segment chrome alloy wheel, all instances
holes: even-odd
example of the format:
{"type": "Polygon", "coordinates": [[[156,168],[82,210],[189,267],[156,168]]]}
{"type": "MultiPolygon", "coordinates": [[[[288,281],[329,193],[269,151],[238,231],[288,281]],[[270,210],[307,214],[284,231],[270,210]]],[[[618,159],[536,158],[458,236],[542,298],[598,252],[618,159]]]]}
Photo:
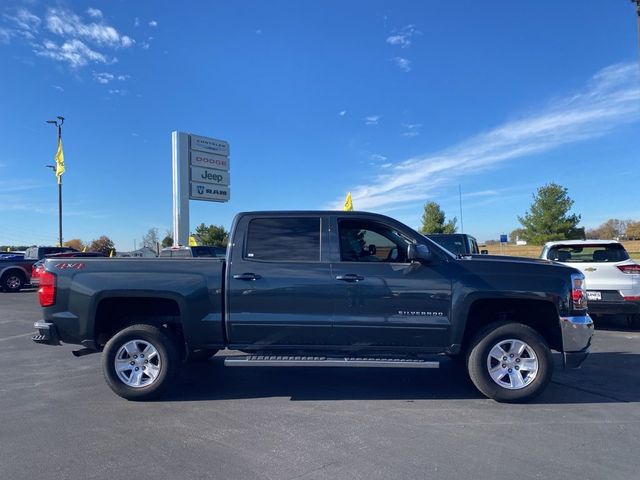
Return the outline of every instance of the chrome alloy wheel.
{"type": "Polygon", "coordinates": [[[533,382],[537,375],[539,368],[538,359],[532,347],[523,341],[515,339],[505,339],[494,345],[489,352],[487,359],[487,367],[489,374],[493,381],[501,387],[511,390],[516,390],[524,388],[533,382]]]}
{"type": "Polygon", "coordinates": [[[156,347],[147,341],[139,339],[135,339],[127,342],[118,349],[114,361],[114,365],[117,376],[125,385],[136,388],[145,387],[152,384],[157,378],[160,372],[161,366],[161,359],[156,347]]]}

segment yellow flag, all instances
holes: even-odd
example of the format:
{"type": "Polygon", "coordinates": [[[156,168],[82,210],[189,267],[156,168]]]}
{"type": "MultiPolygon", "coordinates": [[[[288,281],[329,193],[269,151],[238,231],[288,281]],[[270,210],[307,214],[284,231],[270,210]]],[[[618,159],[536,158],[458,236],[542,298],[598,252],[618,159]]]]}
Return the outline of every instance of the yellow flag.
{"type": "Polygon", "coordinates": [[[346,211],[352,211],[353,209],[353,207],[351,193],[349,192],[346,197],[343,210],[346,211]]]}
{"type": "Polygon", "coordinates": [[[57,178],[58,183],[61,183],[61,175],[65,172],[64,157],[62,144],[62,140],[59,137],[58,142],[57,150],[55,156],[56,167],[55,174],[57,178]]]}
{"type": "Polygon", "coordinates": [[[113,249],[110,251],[109,258],[112,258],[114,255],[114,251],[113,249]]]}
{"type": "Polygon", "coordinates": [[[87,250],[87,247],[85,245],[82,251],[84,254],[87,250]]]}
{"type": "Polygon", "coordinates": [[[190,247],[194,246],[198,246],[198,243],[195,237],[193,236],[189,236],[189,240],[188,243],[190,247]]]}

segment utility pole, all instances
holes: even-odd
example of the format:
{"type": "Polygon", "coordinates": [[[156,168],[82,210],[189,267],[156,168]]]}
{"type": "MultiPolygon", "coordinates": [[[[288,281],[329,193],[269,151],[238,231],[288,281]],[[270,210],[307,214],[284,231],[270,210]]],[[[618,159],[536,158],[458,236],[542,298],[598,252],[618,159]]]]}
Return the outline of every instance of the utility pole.
{"type": "MultiPolygon", "coordinates": [[[[631,2],[636,4],[637,10],[638,34],[638,40],[639,50],[640,48],[640,0],[630,0],[631,2]]],[[[639,56],[640,54],[640,49],[639,51],[639,56]]]]}
{"type": "Polygon", "coordinates": [[[464,233],[463,214],[462,213],[462,201],[461,184],[459,184],[459,201],[460,213],[461,233],[464,233]]]}
{"type": "MultiPolygon", "coordinates": [[[[61,248],[63,239],[62,232],[62,174],[58,175],[58,164],[54,165],[47,165],[47,167],[52,168],[57,177],[58,189],[58,229],[59,245],[61,248]]],[[[64,117],[58,115],[57,120],[49,120],[45,122],[56,126],[57,130],[58,149],[60,149],[60,154],[61,152],[62,126],[64,122],[64,117]]],[[[57,158],[58,152],[57,150],[56,156],[57,158]]]]}

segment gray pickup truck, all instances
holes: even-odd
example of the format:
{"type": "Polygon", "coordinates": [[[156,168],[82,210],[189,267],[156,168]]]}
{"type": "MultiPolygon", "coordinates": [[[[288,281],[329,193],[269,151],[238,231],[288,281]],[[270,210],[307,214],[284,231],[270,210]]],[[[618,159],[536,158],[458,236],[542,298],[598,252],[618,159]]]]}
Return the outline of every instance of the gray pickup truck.
{"type": "Polygon", "coordinates": [[[107,383],[116,394],[133,401],[153,398],[167,389],[184,363],[199,358],[206,358],[225,348],[242,351],[247,355],[225,355],[225,366],[295,366],[437,368],[444,356],[464,363],[475,386],[486,396],[504,402],[523,402],[543,392],[553,373],[551,350],[561,351],[565,366],[578,367],[588,354],[594,325],[588,315],[583,275],[575,269],[547,261],[493,256],[454,256],[414,230],[390,218],[365,212],[302,211],[298,212],[255,212],[238,214],[232,226],[226,259],[77,259],[47,260],[40,282],[39,296],[44,318],[36,323],[35,342],[52,345],[63,343],[82,345],[76,356],[102,351],[102,366],[107,383]]]}

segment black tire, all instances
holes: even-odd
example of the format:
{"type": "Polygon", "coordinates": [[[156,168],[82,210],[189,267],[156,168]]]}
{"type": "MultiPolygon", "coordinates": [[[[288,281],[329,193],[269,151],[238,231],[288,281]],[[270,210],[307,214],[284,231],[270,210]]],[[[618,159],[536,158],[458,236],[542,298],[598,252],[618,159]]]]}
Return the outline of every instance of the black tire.
{"type": "MultiPolygon", "coordinates": [[[[144,324],[137,324],[123,329],[111,338],[105,346],[102,358],[102,367],[105,380],[114,393],[128,400],[141,401],[148,400],[158,397],[170,387],[178,372],[181,360],[177,342],[169,333],[155,326],[144,324]],[[123,361],[142,362],[142,358],[122,357],[127,353],[121,350],[129,342],[133,342],[140,348],[150,344],[158,353],[151,359],[157,372],[153,379],[146,373],[140,374],[148,378],[142,378],[142,385],[138,386],[129,385],[119,377],[115,364],[117,355],[123,361]],[[157,366],[155,365],[157,357],[157,366]]],[[[147,368],[141,363],[137,368],[143,370],[147,368]]],[[[129,375],[130,379],[135,373],[131,370],[129,375]]],[[[127,372],[123,371],[122,375],[127,376],[127,372]]]]}
{"type": "Polygon", "coordinates": [[[26,278],[23,273],[14,271],[10,271],[5,273],[0,280],[0,286],[7,292],[17,292],[24,286],[26,282],[26,278]]]}
{"type": "Polygon", "coordinates": [[[208,360],[216,354],[220,350],[216,349],[208,349],[204,349],[190,350],[187,354],[185,359],[185,363],[191,363],[204,362],[208,360]]]}
{"type": "Polygon", "coordinates": [[[537,332],[529,326],[519,323],[497,322],[484,327],[474,338],[467,353],[467,367],[470,378],[478,390],[486,396],[499,402],[520,403],[533,399],[542,393],[550,381],[553,373],[553,362],[550,349],[544,338],[537,332]],[[490,376],[489,365],[497,361],[490,354],[493,347],[503,342],[502,346],[512,345],[506,340],[514,340],[522,342],[529,348],[522,354],[522,359],[517,353],[514,358],[509,358],[511,353],[507,353],[505,363],[492,367],[505,372],[509,369],[502,379],[495,380],[490,376]],[[537,370],[535,375],[530,372],[520,371],[518,365],[524,365],[527,360],[529,356],[533,361],[537,359],[537,370]],[[523,382],[522,386],[514,385],[517,374],[523,382]],[[505,386],[508,381],[510,386],[505,386]]]}

